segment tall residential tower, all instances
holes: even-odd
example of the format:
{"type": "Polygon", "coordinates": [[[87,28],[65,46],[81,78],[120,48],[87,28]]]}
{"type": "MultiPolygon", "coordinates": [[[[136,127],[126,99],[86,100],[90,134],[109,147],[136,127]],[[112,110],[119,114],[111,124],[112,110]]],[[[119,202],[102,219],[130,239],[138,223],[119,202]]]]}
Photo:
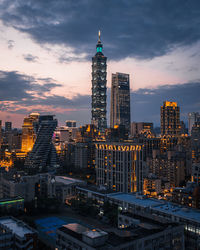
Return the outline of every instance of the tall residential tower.
{"type": "Polygon", "coordinates": [[[161,107],[161,135],[167,135],[176,136],[180,134],[181,127],[180,124],[180,109],[177,104],[178,103],[174,102],[165,101],[161,107]]]}
{"type": "Polygon", "coordinates": [[[111,98],[110,117],[110,128],[114,128],[115,125],[124,125],[126,129],[130,132],[130,91],[129,78],[129,74],[119,73],[115,73],[117,74],[112,74],[111,98]]]}
{"type": "Polygon", "coordinates": [[[94,57],[92,59],[92,124],[96,125],[99,130],[100,131],[104,131],[106,127],[107,129],[106,108],[106,98],[107,100],[106,92],[107,88],[106,86],[107,82],[106,77],[107,75],[106,70],[107,66],[106,62],[108,58],[103,55],[102,50],[103,46],[100,39],[100,30],[99,33],[99,37],[98,42],[96,46],[96,53],[94,57]]]}

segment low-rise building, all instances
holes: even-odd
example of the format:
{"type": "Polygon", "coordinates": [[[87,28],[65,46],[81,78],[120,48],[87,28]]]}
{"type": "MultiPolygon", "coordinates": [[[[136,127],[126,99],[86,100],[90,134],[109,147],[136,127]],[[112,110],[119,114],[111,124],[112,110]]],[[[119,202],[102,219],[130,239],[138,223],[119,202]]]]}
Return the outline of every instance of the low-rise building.
{"type": "MultiPolygon", "coordinates": [[[[9,237],[11,244],[12,242],[12,247],[8,249],[38,249],[37,246],[38,235],[37,231],[30,227],[22,221],[19,220],[13,217],[0,217],[0,232],[3,230],[8,233],[8,239],[9,237]]],[[[5,238],[6,235],[0,233],[0,238],[1,240],[1,236],[5,238]]],[[[1,248],[3,249],[7,249],[8,248],[1,248]]],[[[3,243],[4,242],[0,242],[0,244],[3,243]]],[[[7,246],[7,242],[5,242],[6,244],[7,246]]]]}
{"type": "Polygon", "coordinates": [[[17,172],[12,175],[5,175],[1,177],[0,186],[1,193],[3,198],[14,198],[18,195],[24,199],[24,202],[28,202],[40,197],[50,198],[57,197],[60,201],[65,203],[66,200],[72,198],[75,193],[75,186],[79,185],[79,186],[87,184],[85,182],[80,180],[71,178],[66,176],[58,176],[52,175],[48,173],[34,175],[30,176],[24,175],[24,173],[17,172]]]}
{"type": "Polygon", "coordinates": [[[10,229],[3,227],[2,228],[0,224],[0,249],[13,249],[14,242],[12,232],[10,229]]]}
{"type": "Polygon", "coordinates": [[[199,238],[200,234],[200,210],[192,208],[170,202],[164,200],[160,200],[151,198],[147,198],[147,196],[134,194],[124,193],[110,193],[85,187],[77,187],[76,189],[78,194],[82,194],[87,198],[91,198],[97,201],[101,205],[109,201],[110,203],[118,205],[119,209],[124,211],[128,211],[132,214],[142,216],[149,219],[160,222],[174,222],[183,223],[185,230],[185,239],[186,245],[188,250],[191,250],[200,248],[199,238]]]}
{"type": "Polygon", "coordinates": [[[157,249],[184,250],[184,230],[183,226],[173,223],[163,226],[153,225],[148,223],[138,226],[130,228],[127,230],[121,229],[121,230],[112,228],[101,230],[93,226],[87,227],[81,225],[81,224],[74,223],[72,224],[68,224],[58,228],[56,233],[57,235],[56,246],[58,250],[65,249],[71,250],[78,249],[93,250],[97,249],[102,250],[130,250],[128,249],[140,250],[157,249]]]}
{"type": "Polygon", "coordinates": [[[14,197],[12,198],[6,198],[0,199],[0,211],[6,211],[14,209],[17,210],[23,210],[24,208],[24,199],[21,197],[14,197]]]}

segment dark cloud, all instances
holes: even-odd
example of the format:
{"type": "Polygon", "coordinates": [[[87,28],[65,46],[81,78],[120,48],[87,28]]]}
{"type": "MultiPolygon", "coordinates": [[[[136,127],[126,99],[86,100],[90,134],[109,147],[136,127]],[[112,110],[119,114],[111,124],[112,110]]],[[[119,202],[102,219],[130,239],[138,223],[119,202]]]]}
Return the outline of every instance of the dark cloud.
{"type": "Polygon", "coordinates": [[[49,109],[49,112],[55,112],[63,123],[67,119],[74,119],[75,115],[79,121],[83,121],[84,123],[88,123],[90,116],[90,95],[78,95],[71,99],[66,97],[57,95],[51,94],[51,90],[57,87],[62,87],[62,85],[54,82],[52,78],[36,78],[29,76],[21,74],[15,71],[10,72],[4,71],[0,71],[0,111],[8,112],[15,114],[22,114],[27,115],[27,113],[36,111],[43,113],[49,109]]]}
{"type": "Polygon", "coordinates": [[[200,81],[188,83],[183,84],[171,85],[167,85],[161,86],[155,89],[140,89],[136,91],[131,94],[131,108],[132,106],[131,112],[133,121],[149,121],[153,122],[157,125],[161,124],[160,123],[160,107],[165,100],[172,101],[176,101],[180,107],[181,113],[181,119],[187,122],[187,116],[188,112],[195,112],[200,111],[200,100],[199,96],[200,90],[200,81]]]}
{"type": "Polygon", "coordinates": [[[26,61],[31,62],[37,62],[39,58],[36,56],[34,56],[30,54],[27,54],[23,55],[23,57],[26,61]]]}
{"type": "Polygon", "coordinates": [[[14,45],[15,42],[13,40],[9,40],[7,41],[8,49],[13,49],[14,45]]]}
{"type": "MultiPolygon", "coordinates": [[[[170,0],[166,1],[152,0],[114,0],[103,0],[99,1],[89,0],[56,0],[47,0],[43,1],[39,0],[31,0],[27,1],[21,0],[2,0],[0,6],[1,10],[0,17],[4,24],[11,26],[23,32],[30,34],[33,39],[40,43],[59,44],[71,46],[76,54],[85,53],[90,57],[94,52],[94,46],[97,40],[97,33],[98,29],[102,29],[102,39],[105,46],[105,54],[112,59],[120,59],[128,56],[140,58],[151,58],[165,54],[177,46],[190,45],[200,40],[200,0],[170,0]]],[[[66,57],[61,55],[61,60],[66,57]]],[[[68,59],[73,60],[73,57],[68,59]]]]}
{"type": "MultiPolygon", "coordinates": [[[[27,115],[28,111],[26,110],[33,111],[42,112],[42,106],[49,108],[50,111],[55,113],[59,121],[63,122],[67,119],[74,119],[82,123],[89,123],[91,118],[91,99],[90,95],[78,95],[70,99],[63,96],[54,95],[50,93],[55,87],[60,87],[63,85],[56,83],[50,78],[41,78],[37,79],[29,76],[20,74],[17,72],[10,72],[0,71],[0,111],[7,111],[11,113],[23,114],[27,115]]],[[[200,101],[199,97],[200,89],[200,79],[195,82],[191,82],[183,84],[158,86],[158,87],[154,89],[146,88],[131,92],[131,121],[148,121],[153,122],[158,126],[160,123],[160,107],[164,101],[176,101],[180,107],[181,111],[181,119],[187,121],[187,112],[196,112],[200,111],[200,101]]],[[[110,89],[108,89],[108,97],[107,104],[108,116],[109,118],[110,89]]]]}
{"type": "Polygon", "coordinates": [[[20,102],[22,100],[26,100],[30,101],[35,99],[35,94],[40,95],[41,98],[45,96],[45,94],[48,94],[53,88],[62,86],[60,84],[56,83],[51,79],[51,83],[49,78],[45,79],[39,79],[39,80],[33,77],[21,74],[15,71],[7,72],[9,71],[0,71],[0,100],[3,101],[16,101],[20,102]]]}

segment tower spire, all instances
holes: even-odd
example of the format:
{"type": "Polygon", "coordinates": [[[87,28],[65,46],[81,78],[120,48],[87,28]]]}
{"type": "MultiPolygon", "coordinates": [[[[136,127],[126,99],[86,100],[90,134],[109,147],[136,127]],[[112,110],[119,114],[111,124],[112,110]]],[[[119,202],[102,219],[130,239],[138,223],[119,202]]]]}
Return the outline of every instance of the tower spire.
{"type": "Polygon", "coordinates": [[[99,29],[98,36],[98,42],[101,42],[100,38],[101,34],[101,31],[99,29]]]}

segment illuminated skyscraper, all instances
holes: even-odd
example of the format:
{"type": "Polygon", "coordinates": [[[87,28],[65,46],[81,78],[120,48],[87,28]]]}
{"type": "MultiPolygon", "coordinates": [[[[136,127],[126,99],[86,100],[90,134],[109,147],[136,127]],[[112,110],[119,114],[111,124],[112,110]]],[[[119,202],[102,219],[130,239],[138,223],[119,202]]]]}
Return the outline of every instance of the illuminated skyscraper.
{"type": "Polygon", "coordinates": [[[120,73],[115,73],[117,74],[112,74],[112,78],[111,97],[110,120],[110,125],[112,129],[116,125],[124,125],[127,130],[130,131],[130,91],[129,80],[129,76],[128,74],[120,73]]]}
{"type": "Polygon", "coordinates": [[[100,31],[99,34],[99,38],[98,42],[96,46],[96,53],[94,57],[92,59],[92,124],[96,125],[97,127],[100,131],[104,131],[107,126],[106,111],[106,98],[107,100],[106,92],[107,88],[106,87],[107,80],[106,79],[107,74],[106,71],[107,66],[106,64],[107,58],[103,55],[102,50],[103,46],[100,39],[100,31]]]}
{"type": "Polygon", "coordinates": [[[36,137],[36,132],[34,128],[34,123],[38,121],[39,115],[39,113],[31,113],[29,116],[24,118],[24,122],[22,128],[22,142],[21,151],[26,153],[30,151],[31,151],[35,141],[36,137]]]}
{"type": "Polygon", "coordinates": [[[128,143],[124,143],[126,142],[120,143],[110,142],[108,143],[99,143],[95,144],[96,150],[96,156],[95,160],[96,168],[95,166],[96,174],[96,182],[98,186],[103,185],[110,189],[111,189],[117,192],[141,192],[143,188],[144,165],[143,156],[143,148],[142,144],[128,143]]]}
{"type": "Polygon", "coordinates": [[[181,127],[180,124],[180,108],[178,107],[176,102],[173,102],[165,101],[161,107],[161,135],[169,135],[176,136],[180,134],[181,127]]]}
{"type": "Polygon", "coordinates": [[[32,151],[29,153],[27,158],[25,162],[25,166],[30,173],[36,173],[42,170],[43,171],[56,167],[57,163],[57,156],[55,148],[52,142],[52,139],[54,131],[57,125],[57,120],[53,118],[55,117],[52,115],[43,115],[39,117],[37,133],[36,141],[35,142],[32,151]]]}

